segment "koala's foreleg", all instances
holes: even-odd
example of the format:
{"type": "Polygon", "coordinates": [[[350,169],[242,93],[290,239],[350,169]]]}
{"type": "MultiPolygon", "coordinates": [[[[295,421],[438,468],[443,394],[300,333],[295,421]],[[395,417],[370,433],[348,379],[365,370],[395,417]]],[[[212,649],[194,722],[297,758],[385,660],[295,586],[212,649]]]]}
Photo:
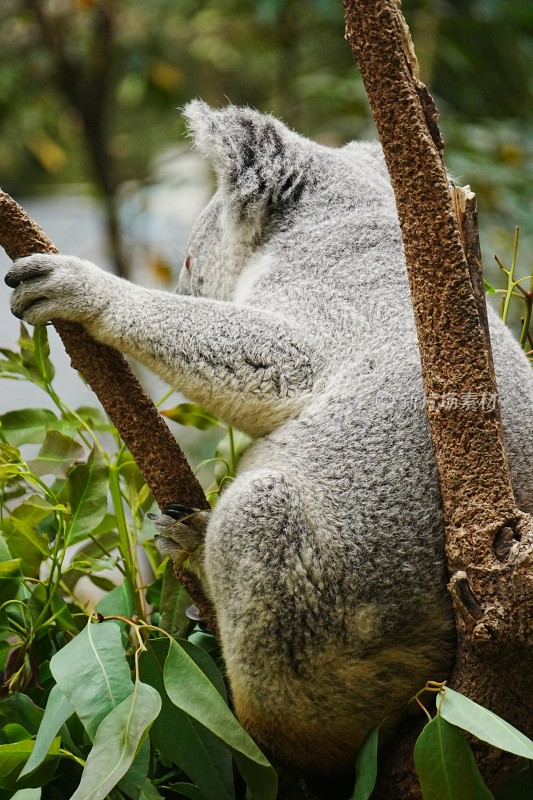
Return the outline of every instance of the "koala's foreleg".
{"type": "Polygon", "coordinates": [[[304,344],[301,330],[295,331],[286,320],[260,308],[238,306],[232,303],[197,297],[182,296],[140,287],[104,272],[89,262],[72,257],[52,255],[35,255],[17,261],[6,276],[6,283],[13,288],[12,307],[13,314],[37,326],[57,318],[79,321],[97,339],[133,356],[147,365],[191,399],[202,404],[227,421],[254,436],[266,433],[294,414],[304,396],[312,390],[316,363],[311,348],[304,344]]]}

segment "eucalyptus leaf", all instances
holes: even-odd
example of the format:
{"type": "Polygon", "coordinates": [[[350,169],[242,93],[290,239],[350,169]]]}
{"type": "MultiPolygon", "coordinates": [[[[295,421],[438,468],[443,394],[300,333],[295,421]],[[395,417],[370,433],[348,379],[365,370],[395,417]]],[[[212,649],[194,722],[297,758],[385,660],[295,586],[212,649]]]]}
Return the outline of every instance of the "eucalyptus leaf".
{"type": "MultiPolygon", "coordinates": [[[[15,527],[12,514],[11,518],[3,520],[3,533],[10,550],[15,558],[19,558],[21,562],[21,571],[24,576],[31,578],[39,579],[41,562],[49,555],[49,548],[46,540],[42,539],[38,533],[26,525],[25,530],[27,536],[15,527]],[[43,548],[47,548],[44,553],[43,548]]],[[[19,510],[16,508],[14,514],[19,510]]]]}
{"type": "Polygon", "coordinates": [[[8,696],[0,701],[0,719],[5,724],[11,722],[16,722],[25,728],[32,735],[37,734],[40,725],[44,714],[43,710],[32,701],[27,695],[21,693],[8,696]]]}
{"type": "Polygon", "coordinates": [[[443,719],[441,715],[437,715],[423,729],[415,745],[414,758],[422,792],[423,800],[494,800],[493,795],[483,782],[471,750],[460,730],[443,719]]]}
{"type": "Polygon", "coordinates": [[[0,744],[0,788],[7,789],[35,787],[43,785],[50,779],[55,769],[55,763],[59,755],[60,740],[58,736],[52,743],[46,757],[47,763],[42,765],[40,769],[31,776],[19,781],[20,773],[24,764],[30,755],[34,746],[34,740],[28,739],[10,744],[0,744]]]}
{"type": "Polygon", "coordinates": [[[251,791],[254,800],[274,800],[277,792],[277,775],[266,757],[238,722],[213,684],[187,652],[179,641],[171,641],[164,669],[164,677],[165,687],[170,699],[175,705],[207,728],[231,748],[238,767],[251,791]]]}
{"type": "Polygon", "coordinates": [[[132,800],[138,800],[141,794],[142,789],[146,782],[150,765],[150,754],[151,750],[149,737],[144,739],[133,760],[127,771],[118,783],[118,787],[122,793],[132,800]]]}
{"type": "Polygon", "coordinates": [[[107,514],[108,498],[108,466],[97,450],[93,449],[86,463],[76,465],[68,472],[67,481],[61,493],[60,498],[63,502],[68,501],[71,508],[72,516],[69,528],[69,544],[73,544],[85,538],[100,524],[107,514]]]}
{"type": "Polygon", "coordinates": [[[160,622],[160,627],[168,633],[174,638],[184,637],[191,626],[191,622],[185,614],[187,608],[191,605],[192,601],[182,584],[176,578],[172,561],[167,559],[162,581],[162,586],[159,609],[161,615],[160,622]]]}
{"type": "Polygon", "coordinates": [[[103,556],[99,558],[93,558],[81,555],[74,558],[69,567],[71,569],[88,574],[107,570],[111,570],[116,567],[118,560],[118,556],[103,556]]]}
{"type": "Polygon", "coordinates": [[[119,627],[115,622],[109,621],[98,624],[89,622],[82,632],[52,657],[50,664],[51,672],[61,690],[68,699],[84,726],[90,739],[94,740],[98,728],[103,719],[131,693],[133,688],[130,672],[125,656],[119,627]]]}
{"type": "Polygon", "coordinates": [[[42,788],[38,788],[34,788],[22,789],[16,792],[12,795],[11,800],[40,800],[42,788]]]}
{"type": "Polygon", "coordinates": [[[204,410],[200,405],[192,403],[182,403],[172,408],[159,412],[173,421],[186,426],[192,426],[200,430],[207,430],[215,427],[221,424],[219,419],[215,416],[204,410]]]}
{"type": "Polygon", "coordinates": [[[172,785],[172,789],[179,794],[184,797],[190,798],[190,800],[208,800],[202,793],[199,788],[194,785],[181,782],[172,785]]]}
{"type": "Polygon", "coordinates": [[[365,739],[359,751],[356,762],[356,780],[352,800],[368,800],[371,796],[376,783],[378,759],[378,747],[379,725],[371,730],[365,739]]]}
{"type": "MultiPolygon", "coordinates": [[[[211,732],[171,702],[165,689],[163,677],[163,670],[169,647],[169,639],[165,638],[149,640],[146,645],[148,650],[140,656],[140,678],[151,685],[159,692],[162,702],[161,713],[154,723],[150,735],[152,743],[165,759],[177,765],[198,786],[206,800],[233,800],[234,796],[231,750],[211,732]]],[[[199,667],[208,670],[220,690],[221,677],[214,663],[196,648],[189,646],[189,653],[192,659],[196,657],[199,667]]]]}
{"type": "Polygon", "coordinates": [[[45,441],[47,430],[49,427],[58,421],[58,417],[50,410],[46,409],[33,409],[20,409],[0,415],[0,422],[4,433],[8,441],[12,445],[17,446],[28,443],[41,443],[45,441]]]}
{"type": "Polygon", "coordinates": [[[159,713],[161,706],[161,700],[156,690],[141,682],[137,682],[133,691],[104,718],[97,729],[93,746],[88,756],[79,787],[70,800],[103,800],[129,769],[151,725],[159,713]]]}
{"type": "Polygon", "coordinates": [[[437,703],[441,716],[449,722],[498,748],[526,758],[533,759],[533,741],[519,731],[513,726],[489,710],[471,700],[465,696],[445,686],[437,703]]]}
{"type": "Polygon", "coordinates": [[[139,800],[163,800],[163,798],[151,781],[150,779],[147,779],[141,790],[139,797],[139,800]]]}
{"type": "MultiPolygon", "coordinates": [[[[122,583],[102,598],[98,603],[96,607],[97,611],[104,616],[111,615],[119,615],[129,617],[133,614],[133,605],[131,595],[125,580],[122,583]]],[[[124,623],[119,623],[122,627],[124,623]]]]}
{"type": "Polygon", "coordinates": [[[16,508],[11,516],[11,522],[14,528],[26,538],[43,556],[48,557],[50,553],[50,546],[47,538],[36,530],[33,522],[27,522],[23,517],[24,507],[21,505],[16,508]]]}
{"type": "Polygon", "coordinates": [[[20,775],[22,777],[29,774],[40,765],[45,758],[52,744],[60,729],[69,717],[74,713],[74,709],[69,701],[57,685],[52,688],[47,703],[32,752],[20,775]]]}
{"type": "Polygon", "coordinates": [[[13,743],[23,741],[31,738],[29,732],[21,725],[17,723],[9,723],[3,727],[3,732],[7,739],[9,743],[13,743]]]}
{"type": "Polygon", "coordinates": [[[74,461],[81,459],[84,455],[84,450],[80,443],[68,436],[58,430],[48,430],[43,444],[36,457],[28,462],[28,466],[33,473],[39,476],[48,475],[53,475],[65,477],[68,469],[74,461]]]}
{"type": "Polygon", "coordinates": [[[55,373],[55,369],[49,358],[50,354],[50,350],[47,330],[45,326],[35,326],[33,330],[34,356],[38,369],[40,375],[45,382],[49,383],[53,380],[55,373]]]}
{"type": "Polygon", "coordinates": [[[21,558],[0,561],[0,579],[12,578],[20,574],[20,570],[21,558]]]}
{"type": "Polygon", "coordinates": [[[533,764],[529,761],[524,764],[523,761],[514,774],[509,776],[499,788],[495,792],[495,800],[531,800],[533,797],[533,764]]]}

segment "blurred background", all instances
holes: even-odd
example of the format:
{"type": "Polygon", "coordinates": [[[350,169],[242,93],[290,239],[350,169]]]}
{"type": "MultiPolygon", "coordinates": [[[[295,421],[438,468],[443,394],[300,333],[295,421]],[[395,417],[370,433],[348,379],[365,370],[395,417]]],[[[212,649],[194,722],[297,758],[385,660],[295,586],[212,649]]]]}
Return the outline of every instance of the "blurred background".
{"type": "MultiPolygon", "coordinates": [[[[179,107],[196,96],[216,106],[231,101],[274,113],[300,132],[328,144],[340,145],[353,138],[376,137],[359,74],[344,36],[342,0],[4,0],[0,6],[0,186],[20,201],[63,251],[86,257],[142,284],[171,289],[175,284],[192,222],[212,192],[212,178],[205,163],[190,150],[179,107]]],[[[490,282],[504,285],[493,266],[495,253],[509,264],[515,225],[520,225],[519,270],[528,275],[533,257],[533,2],[513,0],[404,0],[403,9],[411,28],[423,76],[440,108],[447,167],[459,184],[469,183],[478,195],[485,269],[490,282]]],[[[54,338],[53,347],[60,390],[71,403],[94,402],[85,386],[61,367],[68,362],[54,338]]],[[[0,347],[13,347],[19,327],[9,314],[7,292],[1,283],[0,347]]],[[[0,411],[36,402],[2,380],[0,411]]],[[[165,388],[150,381],[151,394],[161,397],[165,388]]]]}

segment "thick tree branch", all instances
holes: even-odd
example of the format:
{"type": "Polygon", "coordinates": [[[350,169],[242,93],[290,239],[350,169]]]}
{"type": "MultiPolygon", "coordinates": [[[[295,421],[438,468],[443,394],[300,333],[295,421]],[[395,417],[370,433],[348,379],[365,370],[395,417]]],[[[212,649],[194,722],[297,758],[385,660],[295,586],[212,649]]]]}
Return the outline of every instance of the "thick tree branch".
{"type": "MultiPolygon", "coordinates": [[[[205,509],[209,508],[203,490],[193,474],[178,444],[161,416],[143,389],[124,358],[118,351],[94,340],[81,325],[56,319],[54,324],[71,359],[72,366],[81,372],[93,390],[130,451],[160,507],[178,499],[185,505],[205,509]]],[[[0,244],[12,260],[35,253],[56,253],[57,249],[42,230],[9,195],[0,190],[0,244]]],[[[207,601],[198,581],[189,573],[181,572],[178,576],[200,610],[204,620],[214,628],[214,618],[211,606],[207,601]]]]}
{"type": "MultiPolygon", "coordinates": [[[[470,271],[455,215],[441,154],[442,148],[435,107],[425,86],[419,80],[416,58],[397,0],[345,0],[346,32],[363,78],[393,184],[403,238],[419,342],[430,430],[438,466],[446,530],[446,549],[458,630],[458,657],[450,685],[499,714],[529,734],[533,729],[529,677],[533,669],[533,657],[529,646],[533,614],[532,521],[516,507],[507,466],[498,407],[481,406],[482,398],[496,397],[496,383],[480,298],[475,269],[470,271]],[[439,402],[444,396],[479,398],[472,409],[459,402],[455,408],[444,410],[439,402]],[[503,539],[509,546],[502,551],[503,539]]],[[[406,753],[392,762],[393,767],[379,797],[408,798],[419,796],[412,768],[406,769],[406,753]]],[[[505,760],[495,752],[480,746],[476,754],[489,784],[496,782],[505,760]]]]}

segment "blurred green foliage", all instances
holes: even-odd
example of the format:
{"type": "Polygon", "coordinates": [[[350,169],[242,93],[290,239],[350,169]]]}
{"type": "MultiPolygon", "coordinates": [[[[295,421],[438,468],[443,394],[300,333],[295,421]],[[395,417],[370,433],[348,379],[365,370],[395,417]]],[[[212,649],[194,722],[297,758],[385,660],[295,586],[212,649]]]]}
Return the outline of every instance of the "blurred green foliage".
{"type": "MultiPolygon", "coordinates": [[[[303,133],[337,145],[349,139],[374,135],[364,91],[349,49],[343,38],[343,10],[341,0],[152,0],[147,4],[131,0],[3,0],[0,9],[0,179],[5,189],[15,194],[40,192],[68,182],[86,183],[88,189],[112,198],[123,180],[148,180],[151,158],[183,135],[183,122],[176,108],[197,95],[214,104],[248,104],[276,114],[303,133]]],[[[512,244],[514,225],[521,225],[522,253],[533,250],[531,212],[533,85],[533,4],[515,0],[404,0],[403,7],[413,35],[424,78],[441,107],[448,168],[461,184],[469,182],[478,194],[486,263],[496,250],[503,259],[512,244]]]]}

